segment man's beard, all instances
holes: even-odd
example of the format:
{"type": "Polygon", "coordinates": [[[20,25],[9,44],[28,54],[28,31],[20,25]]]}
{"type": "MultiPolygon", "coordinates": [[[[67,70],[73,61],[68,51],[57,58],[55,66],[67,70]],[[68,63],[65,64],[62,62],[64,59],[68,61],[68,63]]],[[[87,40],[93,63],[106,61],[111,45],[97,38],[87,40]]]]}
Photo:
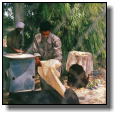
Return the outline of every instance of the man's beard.
{"type": "Polygon", "coordinates": [[[42,37],[42,40],[47,40],[49,38],[47,37],[42,37]]]}
{"type": "Polygon", "coordinates": [[[22,31],[16,30],[17,34],[22,34],[22,31]]]}

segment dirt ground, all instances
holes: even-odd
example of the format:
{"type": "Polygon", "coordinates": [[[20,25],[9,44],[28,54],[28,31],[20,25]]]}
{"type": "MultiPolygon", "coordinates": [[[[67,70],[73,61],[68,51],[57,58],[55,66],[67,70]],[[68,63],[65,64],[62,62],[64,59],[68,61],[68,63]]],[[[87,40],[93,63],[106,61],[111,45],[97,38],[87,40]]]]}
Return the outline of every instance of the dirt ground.
{"type": "MultiPolygon", "coordinates": [[[[80,104],[106,104],[106,79],[103,79],[101,84],[97,87],[96,86],[93,90],[86,88],[82,88],[78,89],[72,88],[76,93],[79,99],[80,104]]],[[[39,77],[37,74],[35,77],[35,91],[39,91],[41,90],[39,77]]],[[[5,91],[4,87],[3,90],[3,104],[8,104],[8,102],[9,98],[8,100],[9,93],[5,91]]],[[[65,75],[63,78],[62,76],[64,86],[67,88],[71,88],[68,86],[67,85],[67,78],[65,75]]],[[[100,79],[102,79],[101,77],[100,79]]]]}
{"type": "MultiPolygon", "coordinates": [[[[92,90],[88,88],[82,88],[78,89],[72,88],[75,92],[77,95],[79,99],[80,104],[106,104],[106,68],[102,68],[100,69],[101,71],[100,75],[94,77],[96,78],[93,78],[93,76],[90,76],[89,81],[90,79],[90,82],[94,80],[94,79],[98,79],[102,81],[101,82],[98,86],[94,86],[94,89],[92,90]]],[[[39,91],[41,90],[39,77],[37,74],[35,77],[35,91],[39,91]]],[[[4,87],[3,90],[3,104],[8,104],[8,102],[9,98],[8,100],[9,93],[5,91],[4,87]]],[[[67,76],[63,76],[61,79],[61,81],[66,88],[69,88],[69,86],[67,86],[67,76]]],[[[3,47],[6,47],[6,40],[3,40],[3,47]]]]}

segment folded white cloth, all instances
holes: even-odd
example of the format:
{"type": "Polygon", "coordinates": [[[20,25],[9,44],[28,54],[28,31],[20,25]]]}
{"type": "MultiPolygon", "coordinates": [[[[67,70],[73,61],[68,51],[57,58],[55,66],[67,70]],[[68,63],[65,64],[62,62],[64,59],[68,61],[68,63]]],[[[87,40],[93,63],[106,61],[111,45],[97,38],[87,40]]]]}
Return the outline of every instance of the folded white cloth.
{"type": "Polygon", "coordinates": [[[23,22],[19,22],[16,24],[16,28],[22,28],[23,29],[25,25],[23,22]]]}
{"type": "Polygon", "coordinates": [[[63,97],[64,97],[64,92],[65,94],[66,89],[59,79],[60,75],[60,73],[55,69],[61,66],[61,62],[57,61],[59,60],[53,59],[49,59],[51,60],[41,61],[42,64],[43,65],[38,67],[38,71],[39,75],[43,78],[41,79],[44,79],[46,83],[52,87],[63,97]]]}

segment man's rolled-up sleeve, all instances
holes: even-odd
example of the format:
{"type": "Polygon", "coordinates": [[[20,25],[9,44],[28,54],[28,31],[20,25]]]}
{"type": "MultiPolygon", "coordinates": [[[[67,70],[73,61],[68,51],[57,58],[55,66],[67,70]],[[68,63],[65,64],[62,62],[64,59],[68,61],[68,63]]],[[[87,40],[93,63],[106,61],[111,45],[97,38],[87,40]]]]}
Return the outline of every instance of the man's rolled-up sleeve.
{"type": "Polygon", "coordinates": [[[36,38],[34,38],[33,45],[33,52],[34,56],[41,56],[38,49],[38,44],[36,38]]]}

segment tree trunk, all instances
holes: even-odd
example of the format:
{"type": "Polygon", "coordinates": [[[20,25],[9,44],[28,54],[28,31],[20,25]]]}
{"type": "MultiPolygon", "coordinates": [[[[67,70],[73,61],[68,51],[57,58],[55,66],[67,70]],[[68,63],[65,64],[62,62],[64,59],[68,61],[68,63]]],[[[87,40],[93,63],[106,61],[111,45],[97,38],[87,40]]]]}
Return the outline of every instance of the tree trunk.
{"type": "Polygon", "coordinates": [[[14,3],[14,25],[17,26],[15,25],[19,22],[24,22],[24,7],[25,7],[24,3],[14,3]]]}
{"type": "Polygon", "coordinates": [[[89,73],[90,75],[93,70],[93,63],[92,54],[88,52],[73,51],[72,51],[70,52],[69,53],[66,65],[66,70],[69,71],[70,66],[74,65],[72,64],[78,64],[80,65],[84,68],[86,75],[87,78],[89,73]]]}
{"type": "MultiPolygon", "coordinates": [[[[24,22],[24,10],[25,4],[23,3],[14,3],[13,8],[14,6],[14,26],[16,29],[16,24],[19,22],[24,22]]],[[[24,43],[24,28],[22,32],[23,40],[23,45],[24,43]]]]}

